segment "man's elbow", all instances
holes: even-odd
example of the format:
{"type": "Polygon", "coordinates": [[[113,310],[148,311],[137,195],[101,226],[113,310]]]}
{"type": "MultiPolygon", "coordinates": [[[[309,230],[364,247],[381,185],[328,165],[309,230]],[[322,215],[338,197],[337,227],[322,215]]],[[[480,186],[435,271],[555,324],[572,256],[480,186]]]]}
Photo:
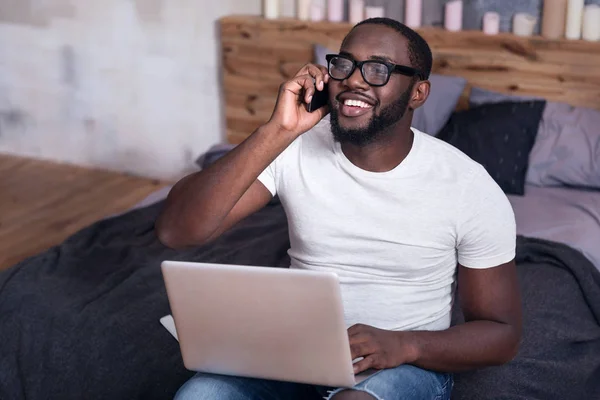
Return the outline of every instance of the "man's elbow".
{"type": "Polygon", "coordinates": [[[517,343],[509,347],[508,351],[506,351],[504,356],[502,358],[500,363],[501,365],[506,364],[514,360],[517,356],[519,352],[520,346],[520,341],[517,342],[517,343]]]}
{"type": "Polygon", "coordinates": [[[158,239],[160,243],[167,247],[175,249],[179,247],[176,238],[176,230],[166,222],[162,215],[156,220],[154,227],[155,234],[158,239]]]}
{"type": "Polygon", "coordinates": [[[174,214],[171,207],[167,204],[161,211],[154,223],[154,231],[156,236],[160,243],[169,248],[174,249],[180,249],[182,246],[180,239],[180,235],[181,227],[179,226],[178,219],[174,214]]]}
{"type": "Polygon", "coordinates": [[[155,225],[155,233],[160,243],[167,247],[175,250],[179,250],[187,248],[193,245],[201,245],[206,241],[203,239],[203,235],[189,231],[183,227],[178,227],[173,224],[169,224],[159,218],[155,225]],[[189,239],[193,238],[193,240],[189,239]]]}
{"type": "Polygon", "coordinates": [[[157,225],[155,228],[156,235],[160,243],[169,248],[177,250],[185,247],[181,242],[177,240],[177,236],[173,230],[165,227],[161,227],[157,225]]]}
{"type": "Polygon", "coordinates": [[[521,343],[522,335],[521,330],[515,326],[511,326],[507,334],[506,343],[503,347],[503,351],[501,351],[500,356],[498,361],[498,365],[502,365],[506,364],[510,362],[516,358],[519,352],[521,343]]]}

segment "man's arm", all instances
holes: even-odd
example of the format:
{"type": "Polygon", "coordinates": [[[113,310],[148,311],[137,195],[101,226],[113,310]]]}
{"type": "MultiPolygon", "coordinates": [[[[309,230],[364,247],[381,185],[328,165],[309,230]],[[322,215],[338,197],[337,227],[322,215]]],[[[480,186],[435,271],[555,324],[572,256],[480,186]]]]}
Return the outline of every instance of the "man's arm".
{"type": "Polygon", "coordinates": [[[517,354],[521,337],[521,303],[516,268],[514,260],[501,266],[485,269],[473,269],[459,266],[458,277],[458,297],[466,322],[441,332],[416,332],[408,341],[414,343],[416,358],[413,363],[421,368],[448,371],[458,371],[503,364],[513,359],[517,354]]]}
{"type": "Polygon", "coordinates": [[[409,363],[423,368],[447,372],[453,372],[503,364],[514,358],[517,353],[521,337],[521,306],[520,293],[515,263],[516,225],[512,207],[508,199],[496,182],[491,178],[481,165],[474,173],[462,193],[457,214],[457,227],[458,299],[465,318],[465,323],[440,331],[393,332],[370,329],[361,326],[349,328],[351,345],[358,352],[366,352],[365,365],[375,362],[384,368],[409,363]]]}
{"type": "Polygon", "coordinates": [[[156,222],[156,231],[160,241],[170,247],[177,248],[202,244],[217,236],[241,219],[266,205],[271,197],[271,193],[256,179],[260,174],[294,139],[288,135],[280,135],[274,126],[264,125],[252,134],[248,139],[207,168],[182,179],[172,188],[167,198],[163,209],[156,222]]]}
{"type": "Polygon", "coordinates": [[[271,197],[271,193],[256,178],[300,135],[316,125],[328,112],[328,108],[324,107],[311,113],[306,111],[306,103],[309,103],[315,90],[315,81],[319,91],[328,80],[326,67],[309,64],[304,67],[291,79],[280,86],[279,95],[271,119],[264,125],[259,128],[242,143],[226,155],[204,170],[185,177],[174,186],[168,196],[163,210],[156,223],[156,231],[160,241],[167,246],[176,248],[203,244],[213,239],[242,219],[266,205],[271,197]]]}
{"type": "Polygon", "coordinates": [[[362,355],[365,359],[356,364],[356,373],[372,368],[388,368],[403,364],[412,364],[425,369],[447,372],[455,372],[503,364],[513,359],[518,352],[521,336],[521,302],[516,268],[514,260],[496,267],[484,269],[475,269],[459,266],[458,277],[458,295],[461,307],[465,317],[465,323],[440,331],[385,331],[362,325],[352,326],[349,330],[353,359],[362,355]]]}

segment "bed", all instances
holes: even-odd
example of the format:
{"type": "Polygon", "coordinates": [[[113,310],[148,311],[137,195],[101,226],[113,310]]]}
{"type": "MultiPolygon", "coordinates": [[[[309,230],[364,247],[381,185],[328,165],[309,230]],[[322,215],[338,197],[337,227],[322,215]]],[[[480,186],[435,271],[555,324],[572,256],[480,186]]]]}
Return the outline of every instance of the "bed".
{"type": "MultiPolygon", "coordinates": [[[[452,399],[600,399],[600,124],[593,126],[600,107],[600,72],[585,66],[599,65],[600,44],[548,42],[505,35],[485,38],[477,33],[458,33],[454,36],[428,29],[424,34],[434,48],[437,87],[453,87],[452,95],[439,93],[443,101],[432,98],[433,115],[418,115],[416,121],[432,133],[481,159],[489,169],[496,168],[518,220],[517,264],[523,294],[524,337],[518,358],[503,366],[457,375],[452,399]],[[512,158],[527,145],[527,156],[515,175],[504,178],[500,154],[492,153],[496,136],[516,125],[520,129],[508,138],[506,145],[495,146],[493,150],[512,158]],[[575,143],[586,148],[572,157],[558,157],[554,152],[575,143]],[[482,126],[500,126],[504,129],[488,135],[480,135],[482,126]],[[573,125],[588,123],[573,135],[573,125]],[[565,52],[571,56],[563,59],[557,54],[565,52]],[[475,50],[465,56],[465,46],[475,50]],[[569,123],[561,125],[557,121],[566,118],[569,123]]],[[[72,236],[65,242],[16,265],[0,274],[0,399],[169,399],[193,373],[184,369],[177,341],[160,325],[159,318],[170,313],[159,265],[165,259],[288,267],[289,260],[286,215],[277,199],[236,226],[211,244],[181,251],[166,248],[155,238],[154,223],[169,188],[156,192],[127,212],[99,221],[72,236]]],[[[341,24],[264,21],[254,17],[225,17],[220,23],[228,143],[218,144],[198,161],[199,169],[226,153],[268,115],[279,80],[305,61],[318,60],[323,51],[335,47],[349,26],[341,24]],[[281,40],[272,40],[275,31],[281,40]]],[[[453,311],[453,323],[460,323],[462,317],[459,309],[453,311]]]]}

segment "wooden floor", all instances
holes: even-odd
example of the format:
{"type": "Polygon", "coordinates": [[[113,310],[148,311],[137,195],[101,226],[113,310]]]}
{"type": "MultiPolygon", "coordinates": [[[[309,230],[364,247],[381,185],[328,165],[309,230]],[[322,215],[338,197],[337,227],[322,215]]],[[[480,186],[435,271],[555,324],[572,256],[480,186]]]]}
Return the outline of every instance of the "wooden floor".
{"type": "Polygon", "coordinates": [[[0,155],[0,270],[5,269],[29,256],[34,255],[62,241],[80,229],[104,217],[123,211],[137,203],[151,193],[164,187],[166,183],[126,175],[4,155],[0,155]]]}

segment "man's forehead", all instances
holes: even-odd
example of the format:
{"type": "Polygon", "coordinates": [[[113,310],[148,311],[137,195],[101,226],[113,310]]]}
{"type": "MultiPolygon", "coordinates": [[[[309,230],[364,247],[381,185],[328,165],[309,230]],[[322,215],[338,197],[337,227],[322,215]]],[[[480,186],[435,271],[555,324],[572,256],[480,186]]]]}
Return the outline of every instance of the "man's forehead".
{"type": "Polygon", "coordinates": [[[371,24],[366,24],[357,27],[348,34],[341,46],[340,51],[351,54],[355,57],[365,59],[375,56],[381,56],[386,57],[398,63],[405,63],[409,61],[408,52],[408,41],[404,36],[392,28],[386,26],[371,24]]]}

